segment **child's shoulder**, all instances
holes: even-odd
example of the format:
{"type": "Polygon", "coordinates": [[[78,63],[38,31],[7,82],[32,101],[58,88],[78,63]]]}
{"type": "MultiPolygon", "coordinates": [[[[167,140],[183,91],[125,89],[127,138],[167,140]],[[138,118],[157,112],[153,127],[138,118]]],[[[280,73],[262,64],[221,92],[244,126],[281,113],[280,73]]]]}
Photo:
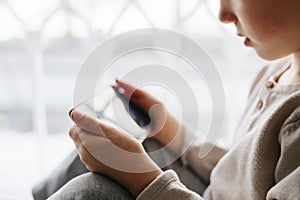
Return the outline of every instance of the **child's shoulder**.
{"type": "Polygon", "coordinates": [[[290,96],[285,103],[285,107],[290,110],[286,119],[282,127],[283,127],[282,133],[283,132],[288,132],[292,131],[292,129],[296,128],[300,128],[300,91],[298,91],[290,96]]]}
{"type": "Polygon", "coordinates": [[[273,124],[279,125],[280,123],[281,129],[280,127],[279,142],[282,143],[281,139],[286,136],[291,137],[294,141],[295,139],[299,145],[300,139],[300,91],[296,91],[290,95],[274,110],[273,114],[269,117],[271,119],[268,121],[273,121],[273,124]]]}

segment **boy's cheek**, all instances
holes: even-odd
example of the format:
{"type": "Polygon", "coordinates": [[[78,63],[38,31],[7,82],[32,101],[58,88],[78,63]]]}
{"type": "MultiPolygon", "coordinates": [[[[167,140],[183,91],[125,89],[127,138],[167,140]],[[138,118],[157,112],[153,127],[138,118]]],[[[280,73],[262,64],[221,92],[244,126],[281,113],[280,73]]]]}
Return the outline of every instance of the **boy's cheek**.
{"type": "Polygon", "coordinates": [[[264,22],[263,26],[265,27],[264,29],[266,30],[266,34],[268,34],[268,37],[273,36],[279,35],[277,34],[281,32],[280,31],[286,30],[286,23],[287,25],[284,15],[283,17],[277,16],[272,16],[268,15],[270,16],[263,16],[264,18],[264,22]]]}

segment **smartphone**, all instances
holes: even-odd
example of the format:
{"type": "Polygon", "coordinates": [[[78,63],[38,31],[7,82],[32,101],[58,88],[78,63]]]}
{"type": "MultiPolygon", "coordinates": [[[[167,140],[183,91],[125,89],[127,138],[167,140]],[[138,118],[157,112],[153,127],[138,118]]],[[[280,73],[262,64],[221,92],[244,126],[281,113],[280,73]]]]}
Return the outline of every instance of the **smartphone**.
{"type": "MultiPolygon", "coordinates": [[[[121,101],[126,111],[134,122],[140,127],[147,127],[151,123],[151,119],[149,115],[138,106],[132,102],[129,98],[125,96],[119,91],[117,87],[113,86],[109,86],[93,97],[86,100],[70,109],[69,116],[73,110],[77,110],[83,113],[88,115],[93,116],[99,119],[103,119],[108,121],[112,121],[112,115],[109,111],[109,107],[116,97],[121,101]]],[[[119,106],[120,114],[122,110],[119,106]]],[[[127,117],[122,117],[125,118],[127,117]]]]}
{"type": "Polygon", "coordinates": [[[141,127],[145,127],[149,125],[151,121],[151,119],[149,115],[138,106],[135,104],[127,97],[121,93],[120,92],[115,86],[112,86],[112,87],[115,92],[115,94],[119,97],[123,104],[126,110],[134,121],[137,122],[135,123],[141,127]]]}

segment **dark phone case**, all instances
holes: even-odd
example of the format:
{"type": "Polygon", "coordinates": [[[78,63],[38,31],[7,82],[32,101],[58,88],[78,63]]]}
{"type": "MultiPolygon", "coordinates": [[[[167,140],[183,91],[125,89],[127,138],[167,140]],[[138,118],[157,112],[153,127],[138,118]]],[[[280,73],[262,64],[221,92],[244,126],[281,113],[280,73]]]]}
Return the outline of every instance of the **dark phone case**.
{"type": "Polygon", "coordinates": [[[150,116],[139,107],[136,105],[129,99],[121,93],[119,91],[115,86],[112,86],[112,87],[116,94],[122,102],[125,107],[125,108],[132,118],[140,127],[144,127],[150,124],[151,120],[150,116]]]}

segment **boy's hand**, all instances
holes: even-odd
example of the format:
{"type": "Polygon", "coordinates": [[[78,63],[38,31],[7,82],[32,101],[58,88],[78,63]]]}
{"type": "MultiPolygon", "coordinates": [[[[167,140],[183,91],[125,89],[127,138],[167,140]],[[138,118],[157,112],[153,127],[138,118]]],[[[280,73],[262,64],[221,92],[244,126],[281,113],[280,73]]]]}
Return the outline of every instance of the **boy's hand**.
{"type": "MultiPolygon", "coordinates": [[[[116,79],[116,87],[122,90],[123,94],[129,98],[133,103],[141,108],[145,112],[150,114],[151,120],[151,130],[149,136],[154,138],[161,142],[163,145],[167,145],[173,140],[176,135],[176,133],[180,133],[179,129],[181,125],[176,118],[169,113],[163,104],[163,103],[156,99],[152,96],[144,91],[136,88],[129,84],[116,79]]],[[[177,153],[179,153],[180,145],[181,140],[179,139],[173,143],[170,148],[177,153]]]]}
{"type": "Polygon", "coordinates": [[[113,179],[121,184],[131,192],[134,197],[138,196],[139,193],[159,175],[162,173],[158,166],[151,160],[145,152],[141,144],[137,140],[114,128],[105,124],[94,118],[82,114],[77,111],[72,111],[71,117],[75,124],[70,130],[69,133],[75,144],[82,161],[90,171],[103,174],[113,179]]]}

